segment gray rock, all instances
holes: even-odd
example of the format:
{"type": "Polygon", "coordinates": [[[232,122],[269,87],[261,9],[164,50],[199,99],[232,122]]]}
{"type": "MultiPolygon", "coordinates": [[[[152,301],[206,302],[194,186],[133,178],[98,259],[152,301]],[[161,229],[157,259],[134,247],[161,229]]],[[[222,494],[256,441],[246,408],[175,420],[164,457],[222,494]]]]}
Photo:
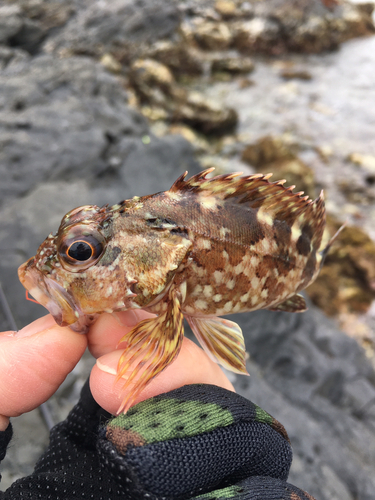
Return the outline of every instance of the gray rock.
{"type": "Polygon", "coordinates": [[[284,424],[290,436],[296,459],[291,472],[290,481],[305,489],[318,499],[329,499],[340,500],[344,498],[366,500],[372,500],[375,489],[375,419],[375,371],[358,343],[341,333],[334,324],[314,307],[304,314],[272,313],[264,311],[230,317],[240,324],[245,334],[246,345],[250,355],[250,378],[237,377],[235,384],[237,391],[264,408],[284,424]]]}

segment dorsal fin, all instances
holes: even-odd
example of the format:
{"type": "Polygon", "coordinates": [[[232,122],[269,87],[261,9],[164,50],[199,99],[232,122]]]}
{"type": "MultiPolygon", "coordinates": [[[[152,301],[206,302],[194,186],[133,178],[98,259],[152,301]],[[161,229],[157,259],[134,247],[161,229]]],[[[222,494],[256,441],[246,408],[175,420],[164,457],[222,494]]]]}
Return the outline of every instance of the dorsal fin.
{"type": "Polygon", "coordinates": [[[242,177],[240,172],[220,175],[210,178],[205,177],[215,169],[209,168],[185,180],[187,172],[180,176],[172,186],[170,191],[176,193],[193,193],[216,197],[223,200],[230,200],[235,203],[244,204],[268,216],[274,220],[284,221],[291,227],[298,218],[298,225],[309,233],[309,237],[315,249],[319,248],[325,224],[325,210],[323,193],[314,201],[307,196],[303,196],[303,192],[293,193],[294,185],[288,188],[284,187],[285,180],[273,182],[268,181],[272,174],[256,174],[242,177]]]}

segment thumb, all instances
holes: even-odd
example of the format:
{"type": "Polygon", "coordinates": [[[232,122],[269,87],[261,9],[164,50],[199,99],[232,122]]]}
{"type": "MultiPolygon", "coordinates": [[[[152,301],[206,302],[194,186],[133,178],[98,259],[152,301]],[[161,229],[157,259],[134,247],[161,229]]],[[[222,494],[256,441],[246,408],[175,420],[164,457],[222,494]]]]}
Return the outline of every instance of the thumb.
{"type": "MultiPolygon", "coordinates": [[[[218,365],[207,357],[202,349],[188,339],[184,338],[181,350],[175,361],[150,382],[133,404],[165,392],[167,392],[185,385],[203,383],[216,385],[234,391],[233,387],[218,365]]],[[[99,405],[112,414],[116,414],[126,394],[122,389],[125,379],[120,379],[116,384],[117,365],[124,350],[120,349],[106,354],[98,358],[90,377],[90,386],[93,396],[99,405]]]]}

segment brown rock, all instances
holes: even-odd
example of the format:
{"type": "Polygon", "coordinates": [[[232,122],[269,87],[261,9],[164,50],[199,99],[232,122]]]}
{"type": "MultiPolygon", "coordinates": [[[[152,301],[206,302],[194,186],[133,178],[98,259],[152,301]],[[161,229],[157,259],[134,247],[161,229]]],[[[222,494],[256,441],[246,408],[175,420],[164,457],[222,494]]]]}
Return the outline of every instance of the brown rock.
{"type": "MultiPolygon", "coordinates": [[[[315,304],[322,308],[329,315],[336,315],[340,313],[363,313],[367,311],[375,297],[375,243],[360,228],[353,226],[347,226],[342,231],[327,255],[325,263],[316,281],[307,289],[307,293],[315,304]]],[[[327,229],[332,236],[339,226],[338,222],[329,217],[327,221],[327,229]]]]}
{"type": "Polygon", "coordinates": [[[191,75],[200,75],[203,71],[203,62],[195,50],[183,41],[179,42],[165,41],[158,41],[148,50],[147,55],[148,57],[160,62],[171,69],[175,75],[180,75],[184,74],[191,75]]]}
{"type": "Polygon", "coordinates": [[[224,57],[214,58],[211,65],[212,72],[222,72],[234,74],[240,74],[249,73],[254,70],[254,64],[251,58],[245,57],[224,57]]]}
{"type": "Polygon", "coordinates": [[[233,39],[232,33],[227,24],[223,22],[219,22],[207,21],[199,19],[199,22],[196,23],[193,28],[193,36],[200,48],[207,50],[226,50],[231,46],[233,39]]]}
{"type": "Polygon", "coordinates": [[[254,167],[260,172],[265,173],[274,173],[274,180],[286,179],[286,185],[296,185],[296,191],[303,191],[312,198],[316,197],[314,175],[312,170],[300,160],[293,150],[280,139],[267,136],[255,143],[246,147],[242,154],[242,160],[254,167]]]}
{"type": "Polygon", "coordinates": [[[181,121],[206,134],[217,134],[228,133],[234,130],[237,124],[238,118],[237,114],[233,109],[220,107],[216,103],[209,100],[201,93],[195,91],[188,93],[186,101],[175,107],[174,112],[173,119],[177,121],[181,121]]]}
{"type": "Polygon", "coordinates": [[[165,103],[168,95],[172,92],[172,87],[175,82],[174,78],[168,67],[152,59],[138,59],[130,66],[129,77],[130,81],[140,97],[141,101],[145,102],[146,101],[161,104],[165,103]]]}
{"type": "Polygon", "coordinates": [[[222,17],[227,18],[233,17],[237,12],[237,8],[236,3],[230,0],[217,0],[215,3],[215,9],[222,17]]]}

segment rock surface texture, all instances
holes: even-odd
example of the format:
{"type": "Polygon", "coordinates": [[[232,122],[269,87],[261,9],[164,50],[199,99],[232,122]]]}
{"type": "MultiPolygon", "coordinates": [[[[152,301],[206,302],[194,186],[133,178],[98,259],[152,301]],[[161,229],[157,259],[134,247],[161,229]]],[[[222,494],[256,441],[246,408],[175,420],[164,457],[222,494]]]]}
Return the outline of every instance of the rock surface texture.
{"type": "MultiPolygon", "coordinates": [[[[194,132],[217,136],[234,129],[238,118],[236,112],[209,102],[199,93],[184,86],[184,78],[210,71],[228,74],[251,73],[254,64],[247,56],[259,53],[276,55],[287,51],[318,52],[334,48],[344,40],[373,31],[370,7],[356,8],[346,2],[326,2],[302,0],[234,1],[111,0],[99,2],[89,0],[33,1],[6,1],[0,9],[0,281],[19,328],[44,313],[43,308],[24,300],[24,291],[17,278],[16,268],[32,255],[49,232],[55,230],[65,212],[78,205],[114,203],[122,199],[164,190],[184,171],[194,174],[202,168],[195,159],[193,146],[180,135],[155,136],[145,117],[162,119],[189,134],[194,132]]],[[[232,376],[237,391],[270,412],[286,426],[294,449],[294,459],[290,481],[321,500],[375,500],[375,371],[356,341],[347,337],[315,307],[306,313],[301,315],[263,311],[232,318],[242,326],[250,356],[248,367],[251,377],[232,376]]],[[[47,441],[47,432],[38,410],[16,420],[14,445],[4,463],[2,486],[29,472],[47,441]]],[[[49,405],[57,423],[73,404],[92,363],[87,356],[66,380],[49,405]]],[[[0,306],[0,330],[12,328],[0,306]]],[[[247,150],[253,162],[257,151],[247,150]]]]}

